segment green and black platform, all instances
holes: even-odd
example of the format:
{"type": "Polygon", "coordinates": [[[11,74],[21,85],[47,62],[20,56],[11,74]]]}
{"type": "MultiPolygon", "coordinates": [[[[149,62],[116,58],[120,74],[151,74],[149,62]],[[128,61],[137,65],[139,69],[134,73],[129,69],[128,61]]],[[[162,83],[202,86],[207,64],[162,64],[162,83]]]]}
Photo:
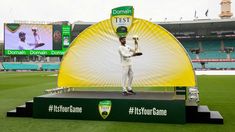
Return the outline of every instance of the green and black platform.
{"type": "Polygon", "coordinates": [[[25,105],[17,107],[16,110],[11,111],[7,112],[7,116],[12,117],[31,117],[35,118],[58,119],[67,119],[90,120],[115,121],[140,122],[172,123],[183,124],[188,122],[193,123],[208,123],[223,124],[223,118],[219,112],[210,111],[207,106],[198,106],[197,104],[188,102],[185,95],[174,92],[137,92],[136,95],[123,96],[120,92],[114,91],[70,91],[70,92],[50,94],[34,97],[33,101],[28,101],[25,105]]]}

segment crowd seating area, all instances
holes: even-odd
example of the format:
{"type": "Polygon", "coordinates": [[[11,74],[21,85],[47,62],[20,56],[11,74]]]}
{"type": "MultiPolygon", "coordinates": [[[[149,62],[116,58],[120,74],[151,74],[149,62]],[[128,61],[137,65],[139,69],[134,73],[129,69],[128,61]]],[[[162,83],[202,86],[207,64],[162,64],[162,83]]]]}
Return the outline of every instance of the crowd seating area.
{"type": "MultiPolygon", "coordinates": [[[[234,47],[235,49],[235,40],[225,40],[223,41],[224,45],[222,45],[220,40],[205,40],[200,42],[195,40],[191,40],[189,41],[183,41],[181,42],[184,47],[188,53],[191,59],[196,59],[196,55],[195,53],[191,53],[190,49],[200,49],[199,58],[202,59],[225,59],[227,58],[227,54],[224,50],[223,52],[223,47],[234,47]]],[[[230,53],[231,58],[235,58],[235,52],[231,52],[233,53],[230,53]]]]}
{"type": "Polygon", "coordinates": [[[211,63],[207,63],[206,66],[207,68],[211,68],[222,69],[220,68],[225,69],[232,69],[233,68],[234,70],[235,66],[235,62],[222,62],[218,63],[214,62],[209,62],[211,63]]]}
{"type": "Polygon", "coordinates": [[[227,54],[225,52],[217,51],[209,51],[201,53],[200,53],[199,57],[201,58],[199,59],[206,59],[211,58],[222,59],[227,58],[227,54]]]}
{"type": "Polygon", "coordinates": [[[59,70],[59,64],[42,64],[42,68],[41,66],[42,70],[59,70]]]}
{"type": "MultiPolygon", "coordinates": [[[[225,47],[234,47],[235,49],[235,40],[223,40],[223,43],[221,43],[221,40],[205,40],[198,42],[200,41],[194,40],[188,40],[186,41],[181,41],[182,44],[188,53],[190,57],[192,60],[196,59],[196,55],[195,53],[191,53],[190,49],[200,49],[200,53],[198,55],[200,60],[201,59],[224,59],[228,58],[227,52],[223,51],[224,46],[225,47]]],[[[55,71],[59,70],[59,63],[43,63],[23,62],[24,63],[16,62],[4,62],[0,63],[0,70],[10,71],[23,70],[29,70],[33,71],[37,70],[48,71],[55,71]]],[[[204,65],[206,69],[235,69],[235,62],[208,62],[204,65]]],[[[199,62],[194,62],[193,65],[194,69],[201,69],[203,68],[201,63],[199,62]]],[[[233,53],[230,53],[230,58],[235,59],[235,52],[231,52],[233,53]]]]}
{"type": "MultiPolygon", "coordinates": [[[[223,69],[235,69],[235,62],[208,62],[206,63],[205,64],[205,68],[208,69],[218,69],[216,70],[223,69]]],[[[194,70],[195,69],[202,69],[202,67],[201,63],[200,63],[196,62],[198,63],[193,63],[194,70]]]]}
{"type": "MultiPolygon", "coordinates": [[[[39,71],[39,70],[46,71],[55,71],[59,70],[59,64],[41,64],[41,67],[40,64],[35,64],[13,63],[8,63],[2,62],[4,63],[0,64],[0,70],[11,71],[22,70],[39,71]]],[[[210,69],[235,69],[235,62],[206,62],[205,64],[205,68],[210,69]]],[[[201,69],[203,68],[200,62],[193,62],[193,65],[194,69],[201,69]]]]}
{"type": "Polygon", "coordinates": [[[26,63],[10,62],[3,62],[0,67],[0,70],[10,71],[23,70],[38,71],[38,70],[49,71],[54,71],[59,69],[59,64],[48,63],[44,64],[36,63],[28,63],[24,62],[26,63]]]}
{"type": "Polygon", "coordinates": [[[222,48],[221,42],[217,40],[212,40],[208,41],[201,41],[202,45],[202,50],[206,52],[207,51],[220,51],[222,48]]]}
{"type": "Polygon", "coordinates": [[[2,66],[5,70],[38,70],[39,68],[37,64],[30,64],[16,63],[8,63],[4,62],[3,61],[2,66]]]}
{"type": "MultiPolygon", "coordinates": [[[[191,40],[189,41],[183,41],[181,42],[184,47],[192,60],[196,59],[196,54],[191,52],[190,50],[193,49],[200,49],[200,53],[198,55],[199,59],[227,59],[228,57],[227,53],[224,51],[223,50],[224,47],[234,47],[235,49],[235,40],[223,40],[223,43],[221,43],[221,40],[205,40],[198,42],[200,41],[195,40],[191,40]]],[[[209,63],[205,63],[205,68],[208,69],[235,69],[235,62],[207,62],[209,63]]],[[[197,62],[198,63],[193,63],[194,70],[195,69],[202,69],[202,67],[201,63],[197,62]]],[[[231,52],[233,53],[230,53],[230,58],[235,59],[235,52],[231,52]]]]}
{"type": "Polygon", "coordinates": [[[203,66],[199,63],[193,63],[193,68],[196,69],[201,69],[202,67],[203,66]]]}

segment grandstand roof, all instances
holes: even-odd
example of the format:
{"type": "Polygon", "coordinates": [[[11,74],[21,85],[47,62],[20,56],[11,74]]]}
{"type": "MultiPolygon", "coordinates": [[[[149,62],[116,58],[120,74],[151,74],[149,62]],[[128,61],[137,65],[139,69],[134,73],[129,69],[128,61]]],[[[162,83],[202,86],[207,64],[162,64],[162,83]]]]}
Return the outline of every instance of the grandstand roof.
{"type": "Polygon", "coordinates": [[[185,32],[196,31],[200,32],[211,31],[226,30],[235,31],[235,20],[234,18],[232,19],[199,19],[191,21],[181,21],[163,22],[158,22],[156,23],[162,26],[172,32],[179,31],[185,32]]]}
{"type": "MultiPolygon", "coordinates": [[[[223,30],[227,31],[227,30],[231,31],[235,31],[235,18],[230,18],[232,19],[197,19],[189,21],[174,21],[156,22],[152,22],[158,24],[162,26],[171,32],[191,32],[191,31],[199,33],[204,33],[210,31],[223,31],[223,30]]],[[[92,25],[96,23],[97,22],[83,22],[79,21],[74,23],[74,24],[87,25],[92,25]]]]}
{"type": "Polygon", "coordinates": [[[192,24],[199,23],[210,23],[214,22],[212,23],[221,22],[234,22],[235,20],[235,18],[230,18],[232,19],[198,19],[183,21],[171,21],[159,22],[155,22],[153,23],[162,24],[177,24],[182,23],[180,24],[185,24],[194,23],[192,24]]]}

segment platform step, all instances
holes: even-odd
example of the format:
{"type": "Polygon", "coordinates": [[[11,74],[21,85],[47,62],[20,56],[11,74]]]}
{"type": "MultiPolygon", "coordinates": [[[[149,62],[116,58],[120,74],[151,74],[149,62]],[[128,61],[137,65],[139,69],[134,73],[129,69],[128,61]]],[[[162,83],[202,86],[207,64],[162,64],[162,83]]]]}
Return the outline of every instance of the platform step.
{"type": "Polygon", "coordinates": [[[7,117],[17,117],[16,109],[12,110],[7,112],[7,117]]]}
{"type": "Polygon", "coordinates": [[[16,109],[17,114],[21,115],[21,117],[32,117],[33,110],[33,106],[32,108],[28,103],[28,105],[24,104],[26,105],[17,106],[16,109]]]}
{"type": "Polygon", "coordinates": [[[211,111],[210,114],[210,123],[217,124],[223,124],[223,118],[219,112],[217,111],[211,111]]]}
{"type": "Polygon", "coordinates": [[[23,105],[17,106],[15,110],[9,111],[7,112],[7,116],[10,117],[32,117],[33,111],[33,101],[31,100],[32,101],[28,101],[23,105]]]}
{"type": "Polygon", "coordinates": [[[223,118],[219,112],[217,111],[213,111],[209,112],[211,113],[211,118],[216,119],[222,119],[223,118]]]}
{"type": "Polygon", "coordinates": [[[17,106],[16,109],[17,114],[18,113],[25,114],[27,110],[26,107],[26,105],[20,105],[22,106],[17,106]]]}
{"type": "Polygon", "coordinates": [[[204,106],[199,106],[197,107],[197,111],[195,111],[195,106],[186,106],[186,116],[187,122],[196,123],[204,123],[219,124],[223,124],[223,118],[219,112],[217,111],[210,111],[208,107],[209,106],[202,105],[204,106]]]}
{"type": "Polygon", "coordinates": [[[198,106],[198,112],[210,112],[209,108],[207,107],[209,106],[204,105],[202,106],[198,106]]]}
{"type": "Polygon", "coordinates": [[[197,103],[194,101],[186,100],[186,112],[189,113],[197,113],[198,111],[198,103],[197,103]]]}
{"type": "Polygon", "coordinates": [[[17,106],[17,108],[26,108],[26,107],[25,103],[24,105],[17,106]]]}
{"type": "Polygon", "coordinates": [[[28,103],[29,104],[33,104],[33,100],[28,100],[30,101],[26,101],[26,105],[28,103]]]}
{"type": "Polygon", "coordinates": [[[24,104],[26,104],[26,108],[29,109],[33,109],[33,100],[29,100],[31,101],[28,101],[24,104]]]}
{"type": "Polygon", "coordinates": [[[206,105],[202,106],[198,106],[198,110],[197,117],[200,119],[205,119],[210,118],[210,111],[208,107],[209,106],[204,106],[206,105]]]}

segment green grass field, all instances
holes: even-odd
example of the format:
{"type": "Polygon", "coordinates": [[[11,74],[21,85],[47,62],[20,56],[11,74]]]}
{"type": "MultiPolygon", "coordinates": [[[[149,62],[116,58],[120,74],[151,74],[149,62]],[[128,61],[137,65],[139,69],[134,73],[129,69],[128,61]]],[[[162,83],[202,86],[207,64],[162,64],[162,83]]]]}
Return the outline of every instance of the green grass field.
{"type": "MultiPolygon", "coordinates": [[[[231,132],[235,131],[235,76],[198,76],[198,84],[200,91],[200,105],[207,105],[211,110],[215,110],[220,112],[224,118],[224,125],[206,124],[194,124],[188,123],[183,125],[173,124],[147,123],[113,122],[115,121],[94,121],[72,120],[44,119],[22,118],[14,118],[6,117],[6,112],[13,109],[17,106],[25,103],[25,101],[32,100],[34,96],[41,95],[45,89],[56,87],[57,76],[49,76],[56,73],[44,72],[33,72],[29,73],[19,72],[1,72],[0,75],[0,132],[45,132],[50,132],[48,131],[57,132],[63,131],[66,132],[116,132],[140,132],[147,131],[154,132],[158,131],[163,132],[167,131],[180,132],[186,132],[211,131],[215,132],[220,131],[227,132],[231,132]]],[[[146,90],[154,90],[153,88],[146,90]]]]}

